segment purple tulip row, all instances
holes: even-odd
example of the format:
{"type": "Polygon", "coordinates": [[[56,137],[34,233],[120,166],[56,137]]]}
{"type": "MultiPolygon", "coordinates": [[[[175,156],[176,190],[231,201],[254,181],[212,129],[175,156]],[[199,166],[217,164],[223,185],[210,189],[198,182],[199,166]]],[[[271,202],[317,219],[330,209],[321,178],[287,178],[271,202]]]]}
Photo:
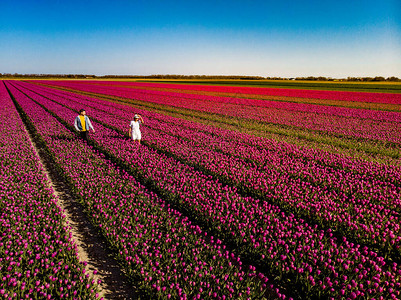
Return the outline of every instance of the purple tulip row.
{"type": "Polygon", "coordinates": [[[77,299],[95,299],[97,291],[96,285],[91,277],[85,274],[85,263],[79,261],[76,247],[64,219],[65,215],[59,206],[45,175],[40,160],[36,154],[23,124],[4,84],[0,81],[0,101],[2,109],[0,116],[0,130],[2,138],[0,145],[0,167],[1,171],[0,198],[0,299],[52,299],[56,298],[77,299]]]}
{"type": "MultiPolygon", "coordinates": [[[[398,282],[401,274],[396,264],[389,264],[381,257],[366,247],[361,247],[348,242],[345,238],[337,241],[329,230],[325,232],[310,226],[301,219],[296,219],[293,215],[282,212],[279,208],[260,200],[249,197],[241,197],[234,188],[228,187],[190,167],[144,146],[138,151],[132,151],[132,142],[127,140],[120,134],[93,121],[98,132],[91,138],[110,154],[124,163],[131,171],[152,184],[183,209],[195,216],[205,224],[209,224],[214,233],[239,246],[239,251],[247,253],[273,271],[283,280],[290,280],[306,295],[324,295],[329,298],[365,296],[381,298],[386,297],[397,297],[400,289],[398,282]]],[[[30,95],[65,121],[70,121],[75,112],[63,106],[38,95],[30,95]]],[[[105,113],[103,119],[105,123],[112,124],[116,119],[105,113]]]]}
{"type": "Polygon", "coordinates": [[[305,129],[348,137],[391,142],[399,144],[401,140],[401,133],[399,129],[401,121],[401,112],[386,112],[349,108],[330,107],[318,105],[297,103],[291,103],[251,99],[245,99],[178,93],[151,90],[136,89],[125,87],[102,86],[70,82],[51,82],[52,85],[67,87],[84,91],[144,101],[164,105],[183,108],[210,113],[214,113],[278,124],[305,129]]]}
{"type": "MultiPolygon", "coordinates": [[[[148,191],[131,176],[117,167],[77,138],[43,109],[10,85],[10,89],[32,122],[54,156],[57,164],[63,170],[67,180],[73,184],[75,192],[82,200],[92,218],[116,252],[128,275],[140,284],[142,289],[158,298],[189,299],[205,298],[228,299],[228,298],[243,299],[263,297],[286,298],[266,277],[251,265],[244,268],[240,257],[229,251],[221,241],[190,222],[187,218],[172,208],[152,192],[148,191]]],[[[133,144],[130,151],[138,150],[133,144]]]]}
{"type": "MultiPolygon", "coordinates": [[[[188,129],[191,122],[164,122],[163,117],[153,113],[146,129],[147,144],[173,154],[178,158],[218,176],[222,180],[261,197],[268,197],[273,201],[301,216],[306,216],[318,223],[334,230],[363,244],[372,245],[380,249],[383,254],[401,256],[401,235],[399,215],[401,188],[385,181],[386,176],[381,180],[366,174],[366,163],[360,162],[359,170],[353,167],[358,173],[350,172],[341,168],[334,168],[321,163],[328,153],[313,152],[309,157],[301,156],[304,152],[299,153],[296,159],[292,156],[297,149],[283,145],[268,145],[260,149],[261,144],[251,145],[242,142],[244,134],[226,138],[228,131],[214,131],[212,135],[195,129],[188,129]],[[317,155],[322,156],[318,162],[317,155]]],[[[107,101],[85,99],[86,97],[69,95],[65,93],[53,93],[39,88],[40,92],[63,104],[78,110],[80,106],[91,107],[91,114],[99,120],[105,120],[105,114],[112,118],[113,122],[108,124],[119,128],[121,133],[125,130],[134,109],[121,105],[103,103],[107,101]]]]}

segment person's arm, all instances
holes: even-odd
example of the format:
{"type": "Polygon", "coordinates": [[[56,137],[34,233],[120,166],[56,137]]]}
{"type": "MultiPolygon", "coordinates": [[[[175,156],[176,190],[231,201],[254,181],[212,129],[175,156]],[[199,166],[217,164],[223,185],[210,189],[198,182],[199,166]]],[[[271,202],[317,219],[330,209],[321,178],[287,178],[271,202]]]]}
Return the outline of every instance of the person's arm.
{"type": "Polygon", "coordinates": [[[139,115],[140,119],[141,119],[141,123],[144,124],[143,118],[139,115]]]}
{"type": "Polygon", "coordinates": [[[132,131],[131,125],[130,123],[129,132],[129,137],[132,137],[132,133],[131,135],[132,131]]]}
{"type": "Polygon", "coordinates": [[[92,129],[93,132],[95,132],[94,128],[93,127],[89,118],[90,117],[86,117],[86,121],[88,128],[88,132],[90,128],[91,129],[92,129]]]}
{"type": "Polygon", "coordinates": [[[76,117],[74,121],[74,126],[77,131],[80,131],[78,127],[78,117],[76,117]]]}

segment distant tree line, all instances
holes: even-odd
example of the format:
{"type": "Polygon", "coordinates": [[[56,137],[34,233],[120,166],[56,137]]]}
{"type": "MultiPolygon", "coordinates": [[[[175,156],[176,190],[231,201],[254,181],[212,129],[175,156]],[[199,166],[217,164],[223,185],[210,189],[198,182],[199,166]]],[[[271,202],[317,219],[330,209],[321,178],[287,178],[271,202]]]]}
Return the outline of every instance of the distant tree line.
{"type": "Polygon", "coordinates": [[[304,77],[294,77],[292,78],[276,77],[248,76],[230,75],[162,75],[164,74],[140,76],[142,75],[106,75],[102,76],[79,74],[20,74],[16,73],[12,74],[8,73],[0,73],[0,78],[18,78],[41,79],[51,78],[70,79],[177,79],[200,80],[204,79],[231,80],[286,80],[309,81],[328,81],[363,82],[381,82],[385,81],[394,82],[400,82],[401,80],[397,77],[392,76],[386,78],[381,76],[371,77],[359,77],[335,78],[319,76],[317,77],[312,76],[304,77]]]}
{"type": "Polygon", "coordinates": [[[149,75],[145,76],[135,75],[128,75],[124,76],[118,75],[106,75],[101,77],[104,78],[136,78],[159,79],[190,79],[194,80],[201,79],[199,80],[206,79],[220,79],[224,80],[228,79],[245,80],[263,80],[266,78],[259,76],[249,76],[227,75],[168,75],[158,74],[156,75],[149,75]]]}
{"type": "Polygon", "coordinates": [[[377,77],[349,77],[348,76],[347,81],[362,81],[366,82],[383,81],[392,81],[397,82],[401,81],[401,79],[398,78],[393,76],[391,77],[384,78],[384,77],[379,76],[377,77]]]}
{"type": "Polygon", "coordinates": [[[401,79],[398,78],[393,76],[392,77],[388,77],[386,78],[381,76],[371,77],[352,77],[342,78],[338,79],[329,77],[324,77],[320,76],[318,77],[308,76],[310,77],[306,77],[284,78],[276,78],[278,77],[271,78],[267,77],[266,79],[277,80],[281,79],[282,80],[289,80],[310,81],[330,81],[361,82],[378,82],[385,81],[396,82],[400,82],[401,80],[401,79]]]}
{"type": "Polygon", "coordinates": [[[22,74],[16,73],[12,74],[8,73],[0,73],[0,78],[41,78],[39,79],[48,78],[74,78],[79,79],[92,78],[96,78],[98,77],[94,75],[74,74],[22,74]]]}

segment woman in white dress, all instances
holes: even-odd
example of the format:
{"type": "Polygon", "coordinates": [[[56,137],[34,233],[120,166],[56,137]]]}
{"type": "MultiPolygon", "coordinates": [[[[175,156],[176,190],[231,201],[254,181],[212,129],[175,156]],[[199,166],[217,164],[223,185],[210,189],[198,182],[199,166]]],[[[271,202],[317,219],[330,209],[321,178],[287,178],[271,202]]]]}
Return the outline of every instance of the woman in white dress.
{"type": "Polygon", "coordinates": [[[134,116],[134,120],[130,122],[129,135],[135,142],[136,139],[139,143],[140,145],[141,141],[141,137],[140,124],[144,124],[144,122],[142,118],[139,114],[135,114],[134,116]]]}

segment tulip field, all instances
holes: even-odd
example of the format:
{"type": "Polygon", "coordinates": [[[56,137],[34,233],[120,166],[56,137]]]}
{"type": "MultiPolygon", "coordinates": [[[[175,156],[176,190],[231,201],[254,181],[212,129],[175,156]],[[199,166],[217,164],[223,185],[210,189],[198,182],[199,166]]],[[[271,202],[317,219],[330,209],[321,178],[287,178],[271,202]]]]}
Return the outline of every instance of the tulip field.
{"type": "Polygon", "coordinates": [[[2,104],[0,156],[2,182],[0,188],[0,299],[11,299],[100,299],[98,283],[85,271],[85,262],[80,259],[68,226],[28,134],[33,135],[76,199],[84,208],[88,219],[100,233],[125,275],[145,299],[401,299],[401,94],[195,85],[113,81],[55,81],[49,80],[15,81],[0,81],[0,100],[2,104]],[[90,133],[88,142],[81,140],[73,125],[74,118],[83,107],[97,132],[90,133]],[[142,144],[132,141],[128,135],[129,124],[135,114],[140,114],[145,122],[142,126],[142,144]]]}

